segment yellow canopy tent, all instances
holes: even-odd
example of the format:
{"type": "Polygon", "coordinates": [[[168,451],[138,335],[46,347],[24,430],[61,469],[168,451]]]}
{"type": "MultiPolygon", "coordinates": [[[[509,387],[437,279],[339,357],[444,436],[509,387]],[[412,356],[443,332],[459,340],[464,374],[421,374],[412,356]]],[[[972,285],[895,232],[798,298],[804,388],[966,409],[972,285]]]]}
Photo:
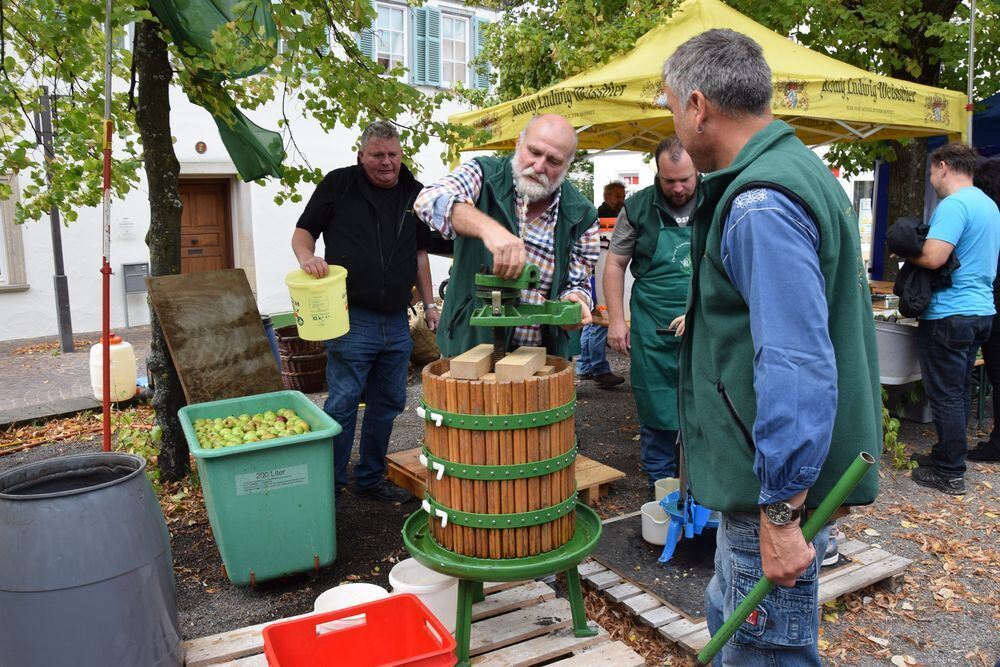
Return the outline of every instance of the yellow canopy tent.
{"type": "Polygon", "coordinates": [[[685,0],[667,21],[640,37],[633,50],[604,65],[527,96],[484,109],[450,116],[450,122],[487,129],[492,133],[488,142],[468,145],[461,150],[512,149],[520,131],[533,115],[555,112],[566,117],[578,130],[580,149],[617,149],[650,151],[673,130],[673,122],[662,91],[661,66],[682,42],[711,28],[729,28],[747,35],[759,43],[772,70],[774,94],[771,107],[775,116],[790,124],[806,144],[819,145],[838,141],[945,135],[958,140],[967,131],[966,99],[962,93],[879,76],[808,49],[764,27],[717,0],[685,0]]]}

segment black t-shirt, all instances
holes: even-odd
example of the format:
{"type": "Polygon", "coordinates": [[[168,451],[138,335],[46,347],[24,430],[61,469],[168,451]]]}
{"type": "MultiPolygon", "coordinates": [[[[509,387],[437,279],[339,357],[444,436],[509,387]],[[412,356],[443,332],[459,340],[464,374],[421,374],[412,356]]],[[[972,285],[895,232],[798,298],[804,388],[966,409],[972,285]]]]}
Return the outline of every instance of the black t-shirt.
{"type": "Polygon", "coordinates": [[[392,188],[379,188],[369,183],[361,166],[356,165],[330,172],[316,188],[296,226],[305,229],[315,238],[323,236],[324,258],[328,263],[343,266],[348,270],[347,287],[349,304],[389,313],[404,307],[410,302],[412,288],[416,280],[416,249],[426,250],[430,244],[430,232],[426,225],[419,221],[413,211],[413,203],[422,186],[403,165],[399,182],[392,188]]]}

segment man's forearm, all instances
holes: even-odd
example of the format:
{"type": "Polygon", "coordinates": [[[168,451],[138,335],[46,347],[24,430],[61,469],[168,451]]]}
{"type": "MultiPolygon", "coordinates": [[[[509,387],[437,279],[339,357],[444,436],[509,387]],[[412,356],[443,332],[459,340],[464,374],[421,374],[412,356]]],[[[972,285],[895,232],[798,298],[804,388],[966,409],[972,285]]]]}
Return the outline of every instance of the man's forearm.
{"type": "Polygon", "coordinates": [[[309,259],[315,255],[315,240],[307,230],[300,228],[294,230],[291,244],[293,252],[300,264],[309,259]]]}
{"type": "Polygon", "coordinates": [[[428,253],[424,250],[417,250],[417,289],[423,303],[426,304],[434,303],[432,283],[432,277],[429,262],[429,258],[428,253]]]}
{"type": "Polygon", "coordinates": [[[456,202],[453,206],[451,216],[452,226],[456,233],[463,236],[477,238],[486,241],[489,235],[498,231],[503,231],[499,223],[475,207],[466,203],[456,202]]]}
{"type": "Polygon", "coordinates": [[[609,251],[606,257],[603,275],[603,297],[608,309],[608,316],[610,321],[624,321],[624,280],[625,268],[613,259],[614,254],[609,251]]]}

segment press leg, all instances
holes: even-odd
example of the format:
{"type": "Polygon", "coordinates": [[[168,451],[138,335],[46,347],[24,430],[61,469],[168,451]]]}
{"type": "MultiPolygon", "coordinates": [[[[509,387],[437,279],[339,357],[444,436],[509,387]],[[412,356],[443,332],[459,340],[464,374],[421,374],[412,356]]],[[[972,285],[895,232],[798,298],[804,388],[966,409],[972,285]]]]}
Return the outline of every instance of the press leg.
{"type": "Polygon", "coordinates": [[[473,603],[481,602],[485,600],[484,587],[484,583],[480,581],[475,581],[477,582],[472,582],[474,587],[473,599],[473,603]]]}
{"type": "Polygon", "coordinates": [[[576,565],[565,571],[568,593],[571,606],[575,636],[578,637],[589,637],[597,635],[597,631],[589,627],[587,620],[581,585],[576,565]]]}
{"type": "Polygon", "coordinates": [[[461,579],[459,580],[458,601],[455,634],[456,643],[457,667],[468,667],[470,646],[472,607],[475,599],[477,587],[480,595],[482,594],[482,583],[461,579]]]}

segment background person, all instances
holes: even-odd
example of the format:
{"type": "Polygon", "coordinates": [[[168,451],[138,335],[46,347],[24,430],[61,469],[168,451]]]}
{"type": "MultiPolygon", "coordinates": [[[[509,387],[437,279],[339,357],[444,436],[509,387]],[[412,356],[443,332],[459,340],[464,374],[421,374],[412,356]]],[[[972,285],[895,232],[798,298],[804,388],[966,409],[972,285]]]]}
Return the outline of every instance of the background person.
{"type": "Polygon", "coordinates": [[[993,287],[1000,250],[1000,214],[996,203],[981,190],[973,185],[973,175],[980,158],[973,148],[957,143],[948,143],[929,155],[931,185],[941,199],[930,220],[930,228],[920,254],[908,261],[926,269],[936,269],[944,265],[953,252],[961,265],[951,273],[951,286],[932,293],[930,306],[921,314],[918,331],[918,351],[924,390],[932,410],[937,440],[929,453],[913,456],[920,466],[910,473],[914,483],[953,495],[964,495],[967,447],[967,430],[970,406],[971,374],[979,348],[988,340],[995,313],[993,287]]]}
{"type": "Polygon", "coordinates": [[[429,232],[414,216],[412,205],[422,186],[401,162],[402,152],[397,129],[386,121],[375,121],[362,133],[357,164],[330,172],[316,188],[298,222],[292,237],[292,248],[302,269],[317,277],[326,276],[329,263],[346,267],[350,328],[346,335],[326,342],[328,395],[323,409],[342,426],[342,433],[334,438],[335,483],[338,494],[348,483],[348,464],[353,446],[359,401],[364,392],[366,404],[351,493],[383,502],[404,502],[413,496],[385,479],[385,459],[394,419],[405,408],[407,371],[413,344],[409,331],[407,311],[415,281],[424,304],[428,327],[435,328],[439,316],[434,303],[427,250],[429,232]],[[324,257],[315,256],[315,240],[323,235],[324,257]]]}
{"type": "Polygon", "coordinates": [[[597,208],[599,218],[617,218],[624,204],[626,193],[626,188],[624,182],[615,180],[605,185],[603,192],[603,203],[597,208]]]}
{"type": "Polygon", "coordinates": [[[605,265],[603,283],[609,314],[609,338],[612,349],[631,356],[631,382],[640,425],[640,462],[651,490],[656,480],[677,476],[676,444],[679,426],[677,410],[677,360],[680,330],[691,278],[689,219],[696,205],[697,170],[677,138],[672,136],[660,142],[654,154],[657,170],[655,183],[629,198],[617,219],[605,265]],[[624,319],[625,269],[630,263],[634,279],[630,301],[631,331],[624,319]]]}

